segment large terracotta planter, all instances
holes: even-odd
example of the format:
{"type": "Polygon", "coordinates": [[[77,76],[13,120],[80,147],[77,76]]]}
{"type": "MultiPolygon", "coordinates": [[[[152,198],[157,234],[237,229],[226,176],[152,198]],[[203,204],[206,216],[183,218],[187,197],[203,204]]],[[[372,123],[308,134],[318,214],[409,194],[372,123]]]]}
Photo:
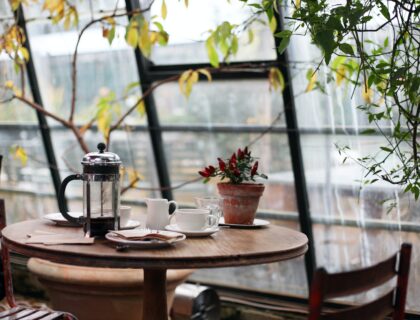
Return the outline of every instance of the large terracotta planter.
{"type": "MultiPolygon", "coordinates": [[[[148,293],[143,291],[143,269],[119,269],[84,267],[66,265],[54,263],[42,259],[31,258],[28,263],[29,270],[35,274],[48,293],[53,309],[71,312],[80,320],[114,320],[118,319],[131,320],[138,319],[142,313],[142,304],[143,296],[148,293]]],[[[193,270],[167,270],[167,281],[168,313],[171,308],[176,287],[183,282],[191,274],[193,270]]]]}
{"type": "Polygon", "coordinates": [[[265,188],[263,184],[240,184],[218,183],[218,189],[219,193],[223,199],[223,214],[225,223],[234,224],[240,224],[251,225],[253,223],[258,206],[260,197],[261,197],[265,188]]]}

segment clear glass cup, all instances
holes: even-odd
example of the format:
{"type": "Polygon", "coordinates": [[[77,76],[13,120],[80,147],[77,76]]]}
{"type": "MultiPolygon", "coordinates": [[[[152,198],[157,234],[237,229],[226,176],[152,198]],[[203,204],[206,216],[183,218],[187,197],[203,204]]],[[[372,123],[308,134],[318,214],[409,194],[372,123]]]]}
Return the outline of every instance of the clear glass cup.
{"type": "Polygon", "coordinates": [[[210,211],[210,215],[214,216],[218,219],[216,220],[219,221],[221,216],[222,216],[222,207],[223,199],[218,197],[197,197],[196,196],[195,201],[197,208],[202,209],[209,209],[210,211]]]}

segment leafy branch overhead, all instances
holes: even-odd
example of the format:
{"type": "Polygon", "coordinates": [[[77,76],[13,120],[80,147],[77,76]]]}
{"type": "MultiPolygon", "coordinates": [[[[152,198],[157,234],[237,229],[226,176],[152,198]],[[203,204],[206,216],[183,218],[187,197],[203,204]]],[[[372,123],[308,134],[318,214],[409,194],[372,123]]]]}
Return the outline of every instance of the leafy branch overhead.
{"type": "MultiPolygon", "coordinates": [[[[213,76],[226,70],[262,72],[267,75],[270,90],[281,92],[287,85],[277,63],[257,66],[250,64],[230,66],[230,61],[243,47],[252,43],[256,37],[252,28],[255,22],[265,24],[275,37],[278,55],[284,54],[294,38],[307,35],[323,55],[316,66],[312,63],[306,67],[306,87],[304,91],[309,94],[315,90],[325,91],[325,83],[334,82],[337,87],[347,87],[351,89],[351,98],[360,97],[363,102],[357,109],[365,113],[371,126],[369,134],[376,133],[384,136],[386,143],[380,147],[377,154],[353,159],[367,169],[366,179],[372,183],[380,179],[398,185],[418,198],[420,188],[419,137],[420,105],[419,16],[420,12],[418,0],[397,1],[365,0],[342,1],[284,0],[264,0],[260,1],[240,0],[245,8],[249,9],[249,16],[241,23],[224,21],[207,32],[203,45],[208,55],[209,67],[189,70],[156,82],[140,93],[140,83],[129,84],[121,96],[112,89],[98,98],[92,117],[84,125],[76,124],[74,117],[77,110],[77,62],[79,44],[86,31],[96,25],[111,46],[117,37],[124,38],[128,45],[149,58],[155,46],[168,44],[169,35],[164,27],[171,14],[168,0],[163,0],[159,9],[160,15],[149,15],[153,1],[146,7],[129,11],[119,8],[116,0],[114,10],[100,12],[83,25],[79,22],[78,2],[63,0],[8,0],[14,12],[22,5],[27,6],[37,4],[53,24],[58,24],[65,29],[75,29],[78,35],[71,65],[71,93],[68,116],[45,109],[25,95],[25,65],[31,58],[25,45],[26,35],[15,20],[4,20],[3,32],[0,36],[0,54],[5,54],[13,62],[20,81],[8,79],[0,85],[8,100],[17,99],[61,124],[72,132],[80,146],[85,152],[89,151],[84,136],[95,123],[109,144],[113,132],[119,128],[134,111],[144,115],[146,97],[162,84],[178,81],[181,93],[188,98],[199,79],[211,81],[213,76]],[[391,130],[383,131],[384,123],[389,124],[391,130]],[[330,70],[326,75],[319,70],[330,70]],[[247,34],[248,42],[241,36],[247,34]]],[[[25,158],[21,149],[13,149],[13,154],[23,162],[25,158]]],[[[174,2],[187,8],[191,5],[188,0],[174,2]]]]}

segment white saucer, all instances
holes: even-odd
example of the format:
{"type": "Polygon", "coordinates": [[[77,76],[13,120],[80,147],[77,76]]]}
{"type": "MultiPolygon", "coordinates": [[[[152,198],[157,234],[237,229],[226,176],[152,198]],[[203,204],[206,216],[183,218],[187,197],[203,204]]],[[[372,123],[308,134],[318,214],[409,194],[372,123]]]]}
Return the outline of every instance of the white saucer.
{"type": "MultiPolygon", "coordinates": [[[[82,227],[82,225],[77,225],[73,224],[64,218],[61,213],[51,213],[44,216],[43,217],[43,218],[53,222],[57,224],[56,225],[60,226],[71,227],[82,227]]],[[[132,229],[136,228],[140,226],[140,222],[136,220],[132,220],[130,219],[127,224],[126,226],[122,227],[122,229],[132,229]]],[[[70,215],[75,218],[78,218],[84,214],[80,212],[69,212],[70,215]]]]}
{"type": "Polygon", "coordinates": [[[183,236],[179,238],[171,241],[151,240],[147,241],[140,241],[126,240],[114,235],[111,233],[107,233],[105,236],[106,239],[112,242],[117,243],[121,245],[126,245],[130,247],[130,248],[145,249],[152,249],[166,247],[171,246],[171,245],[184,240],[186,239],[186,235],[181,235],[183,236]]]}
{"type": "Polygon", "coordinates": [[[208,236],[220,230],[217,226],[215,227],[207,228],[203,230],[181,230],[177,224],[170,224],[165,227],[166,230],[171,231],[182,233],[188,237],[203,237],[208,236]]]}
{"type": "Polygon", "coordinates": [[[121,226],[121,230],[135,229],[135,228],[139,227],[141,223],[139,222],[141,221],[136,220],[132,220],[130,219],[127,224],[128,225],[126,225],[122,227],[121,226]]]}
{"type": "MultiPolygon", "coordinates": [[[[70,222],[63,217],[61,213],[51,213],[43,216],[43,218],[51,221],[55,223],[59,226],[72,227],[82,227],[82,225],[76,225],[70,222]]],[[[68,212],[69,215],[75,218],[78,218],[84,214],[80,212],[68,212]]]]}
{"type": "Polygon", "coordinates": [[[233,224],[225,223],[224,219],[222,216],[219,221],[219,225],[224,226],[226,226],[238,228],[260,228],[269,225],[270,223],[269,221],[261,219],[254,219],[254,221],[252,225],[237,224],[233,224]]]}

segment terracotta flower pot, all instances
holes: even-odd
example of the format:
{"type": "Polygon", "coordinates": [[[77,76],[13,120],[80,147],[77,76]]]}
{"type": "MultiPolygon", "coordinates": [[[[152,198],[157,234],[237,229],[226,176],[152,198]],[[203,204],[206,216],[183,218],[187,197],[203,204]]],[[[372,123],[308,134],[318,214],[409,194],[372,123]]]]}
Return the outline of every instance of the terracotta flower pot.
{"type": "Polygon", "coordinates": [[[219,193],[223,199],[223,214],[225,223],[236,224],[244,224],[249,225],[253,224],[260,198],[262,195],[265,188],[264,184],[240,184],[218,183],[218,187],[219,193]]]}

